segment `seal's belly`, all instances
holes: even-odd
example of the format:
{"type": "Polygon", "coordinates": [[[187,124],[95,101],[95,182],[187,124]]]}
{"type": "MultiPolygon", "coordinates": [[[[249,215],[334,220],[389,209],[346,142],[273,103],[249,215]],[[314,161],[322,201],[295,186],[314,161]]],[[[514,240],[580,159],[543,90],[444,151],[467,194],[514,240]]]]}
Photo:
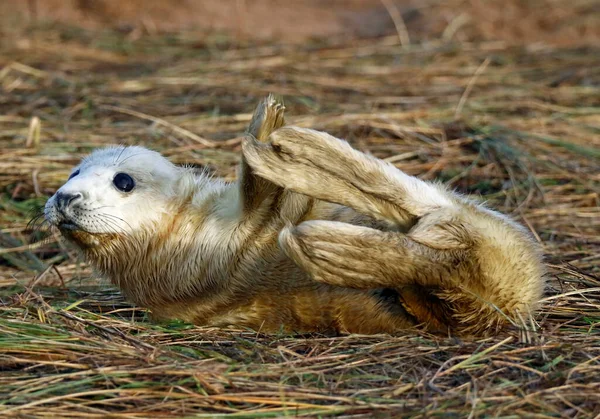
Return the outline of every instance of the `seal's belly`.
{"type": "MultiPolygon", "coordinates": [[[[226,250],[231,255],[225,256],[225,250],[218,255],[236,262],[227,264],[210,264],[211,258],[207,258],[206,272],[220,283],[228,286],[215,285],[218,289],[207,287],[200,292],[187,298],[164,298],[155,302],[145,301],[145,305],[162,318],[177,318],[199,325],[222,327],[228,326],[245,327],[269,333],[282,331],[290,333],[301,333],[314,332],[327,334],[348,332],[357,333],[390,333],[413,326],[414,318],[406,312],[398,300],[394,301],[379,290],[359,290],[320,283],[311,278],[282,252],[277,241],[280,230],[287,222],[282,218],[253,233],[252,240],[243,241],[239,248],[229,245],[226,250]]],[[[315,200],[305,208],[295,208],[301,216],[296,222],[324,219],[351,223],[386,230],[388,225],[357,213],[350,208],[315,200]]]]}

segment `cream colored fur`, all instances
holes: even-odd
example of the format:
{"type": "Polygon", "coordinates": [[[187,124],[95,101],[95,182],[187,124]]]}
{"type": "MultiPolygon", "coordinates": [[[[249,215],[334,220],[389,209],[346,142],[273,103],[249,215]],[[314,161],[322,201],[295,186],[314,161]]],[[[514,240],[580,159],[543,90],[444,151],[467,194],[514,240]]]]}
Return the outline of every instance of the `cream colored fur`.
{"type": "Polygon", "coordinates": [[[59,211],[55,195],[46,204],[46,218],[82,249],[91,264],[120,288],[134,302],[148,308],[158,317],[175,317],[201,324],[246,326],[265,331],[275,330],[368,333],[395,332],[421,323],[433,331],[469,334],[491,333],[515,318],[527,316],[536,308],[544,287],[540,248],[521,226],[504,216],[447,190],[441,185],[424,182],[388,164],[351,148],[346,142],[319,131],[284,126],[283,107],[270,97],[258,106],[243,146],[243,158],[239,180],[232,184],[172,164],[158,154],[139,147],[114,148],[96,151],[76,168],[78,174],[57,191],[82,197],[59,211]],[[136,181],[136,188],[125,194],[110,185],[116,173],[129,173],[136,181]]]}

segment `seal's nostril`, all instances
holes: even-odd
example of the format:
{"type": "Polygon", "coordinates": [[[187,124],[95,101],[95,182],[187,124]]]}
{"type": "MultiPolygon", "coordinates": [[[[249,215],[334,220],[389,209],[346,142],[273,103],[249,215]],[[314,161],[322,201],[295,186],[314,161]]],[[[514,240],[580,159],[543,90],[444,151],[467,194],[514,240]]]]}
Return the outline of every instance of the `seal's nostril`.
{"type": "Polygon", "coordinates": [[[58,208],[62,210],[67,208],[75,202],[83,198],[83,196],[80,192],[74,193],[68,193],[58,192],[56,195],[56,200],[58,208]]]}

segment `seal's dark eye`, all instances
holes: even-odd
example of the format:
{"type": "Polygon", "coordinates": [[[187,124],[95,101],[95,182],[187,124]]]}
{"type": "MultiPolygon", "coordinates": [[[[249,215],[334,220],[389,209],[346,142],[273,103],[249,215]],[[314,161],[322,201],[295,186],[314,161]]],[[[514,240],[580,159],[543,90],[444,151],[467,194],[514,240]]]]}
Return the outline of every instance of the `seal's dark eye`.
{"type": "Polygon", "coordinates": [[[69,180],[73,178],[79,174],[80,172],[79,168],[78,170],[77,170],[70,175],[68,179],[69,180]]]}
{"type": "Polygon", "coordinates": [[[119,190],[123,192],[130,192],[135,187],[135,183],[132,177],[125,173],[117,173],[114,178],[113,181],[114,186],[119,190]]]}

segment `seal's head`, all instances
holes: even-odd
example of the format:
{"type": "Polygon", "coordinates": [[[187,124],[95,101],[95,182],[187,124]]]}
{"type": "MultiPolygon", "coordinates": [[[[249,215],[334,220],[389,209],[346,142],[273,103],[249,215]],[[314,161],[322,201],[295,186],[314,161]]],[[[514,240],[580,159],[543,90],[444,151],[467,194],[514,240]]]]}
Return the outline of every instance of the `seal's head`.
{"type": "Polygon", "coordinates": [[[181,169],[173,164],[156,152],[140,147],[112,147],[97,150],[83,160],[72,172],[68,180],[47,202],[44,210],[45,216],[51,225],[57,226],[63,235],[83,248],[95,247],[112,237],[133,233],[140,228],[146,228],[159,220],[168,209],[170,198],[177,194],[178,181],[181,169]]]}

